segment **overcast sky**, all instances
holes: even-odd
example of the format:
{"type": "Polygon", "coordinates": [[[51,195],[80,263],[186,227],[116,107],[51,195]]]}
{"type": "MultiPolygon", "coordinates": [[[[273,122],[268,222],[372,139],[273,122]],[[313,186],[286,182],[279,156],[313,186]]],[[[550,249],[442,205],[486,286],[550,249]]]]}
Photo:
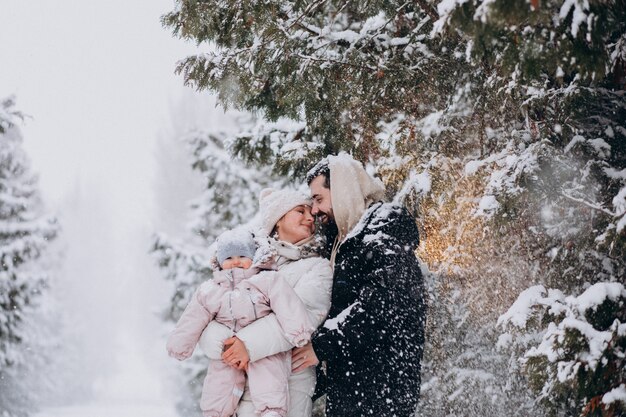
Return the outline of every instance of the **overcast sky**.
{"type": "Polygon", "coordinates": [[[174,8],[172,0],[109,0],[105,1],[75,0],[0,0],[0,96],[16,94],[19,109],[33,117],[22,126],[26,148],[32,158],[35,170],[41,174],[41,184],[49,204],[56,204],[78,176],[88,181],[99,181],[105,189],[112,187],[112,198],[123,200],[146,198],[149,188],[139,186],[148,180],[152,167],[151,147],[158,131],[165,127],[169,116],[167,107],[183,94],[182,78],[173,74],[176,61],[195,51],[195,47],[171,36],[161,25],[158,17],[174,8]]]}
{"type": "MultiPolygon", "coordinates": [[[[58,279],[65,298],[62,305],[71,318],[82,320],[76,327],[94,333],[85,338],[98,341],[91,351],[85,350],[84,363],[115,354],[106,367],[116,363],[121,372],[115,375],[94,375],[101,398],[116,396],[148,397],[155,401],[163,399],[158,383],[163,377],[157,374],[157,363],[168,363],[156,314],[168,302],[169,292],[157,288],[164,283],[147,255],[149,235],[155,231],[150,222],[154,212],[153,173],[155,169],[154,146],[158,136],[171,129],[173,109],[182,102],[196,110],[189,102],[199,98],[183,85],[182,77],[173,74],[177,60],[196,52],[196,47],[174,38],[160,23],[160,16],[173,8],[172,0],[0,0],[0,98],[15,93],[18,109],[31,116],[22,127],[26,150],[31,158],[33,170],[39,174],[45,202],[49,210],[59,211],[65,244],[64,271],[58,279]],[[127,386],[143,392],[127,392],[127,386]]],[[[221,111],[209,106],[207,117],[214,125],[220,118],[221,111]]],[[[203,113],[192,117],[203,119],[203,113]]]]}

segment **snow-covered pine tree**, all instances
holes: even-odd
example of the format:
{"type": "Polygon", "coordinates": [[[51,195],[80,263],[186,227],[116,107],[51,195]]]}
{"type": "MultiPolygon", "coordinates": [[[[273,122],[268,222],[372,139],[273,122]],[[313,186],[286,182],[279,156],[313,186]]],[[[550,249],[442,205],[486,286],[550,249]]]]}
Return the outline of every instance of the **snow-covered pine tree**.
{"type": "MultiPolygon", "coordinates": [[[[199,4],[193,1],[179,1],[175,11],[163,17],[163,22],[179,36],[199,42],[213,42],[217,48],[216,52],[189,57],[181,61],[178,70],[184,74],[187,83],[200,89],[210,88],[217,91],[223,103],[252,111],[261,111],[268,121],[288,118],[300,122],[303,127],[287,141],[282,142],[285,153],[293,152],[294,146],[302,151],[299,158],[283,159],[283,146],[269,148],[271,157],[266,161],[285,173],[292,169],[300,175],[321,155],[347,150],[364,160],[385,154],[376,136],[381,121],[394,120],[397,113],[416,113],[412,109],[424,115],[445,101],[433,92],[440,88],[452,88],[447,79],[433,79],[430,75],[451,70],[445,60],[432,59],[443,47],[438,45],[434,51],[426,44],[430,17],[418,6],[389,2],[345,3],[336,1],[312,2],[289,1],[251,2],[241,1],[231,2],[218,0],[199,4]],[[293,163],[276,164],[280,161],[293,163]]],[[[247,146],[267,149],[265,140],[254,140],[247,146]]]]}
{"type": "MultiPolygon", "coordinates": [[[[269,168],[261,169],[251,167],[240,160],[232,158],[225,146],[233,141],[227,133],[200,131],[191,131],[182,138],[191,153],[192,168],[203,177],[204,187],[201,195],[189,202],[192,222],[187,226],[188,233],[184,236],[175,239],[163,234],[157,234],[151,252],[158,262],[167,280],[171,280],[175,285],[170,307],[164,317],[167,321],[176,322],[197,287],[212,276],[209,247],[221,232],[251,222],[258,212],[258,197],[262,189],[269,186],[280,186],[281,182],[271,174],[269,168]]],[[[198,404],[206,369],[206,359],[202,357],[195,357],[183,363],[185,371],[182,378],[185,384],[181,386],[178,408],[187,415],[199,414],[198,404]]],[[[242,115],[239,121],[244,132],[254,126],[254,119],[248,115],[242,115]]]]}
{"type": "MultiPolygon", "coordinates": [[[[604,287],[626,275],[624,220],[624,197],[626,193],[626,155],[624,83],[626,10],[624,2],[552,2],[511,7],[510,2],[469,2],[439,9],[442,14],[435,26],[458,33],[459,26],[468,41],[467,53],[489,76],[487,81],[506,93],[501,98],[516,101],[523,142],[517,142],[518,150],[504,148],[501,156],[491,155],[465,165],[465,173],[471,175],[488,173],[478,209],[506,233],[517,236],[516,250],[527,252],[525,256],[508,255],[509,263],[525,273],[511,275],[517,294],[530,283],[538,283],[576,297],[589,287],[604,287]]],[[[547,312],[525,330],[518,329],[516,340],[501,346],[513,346],[513,356],[524,355],[510,364],[526,376],[548,413],[555,415],[597,415],[623,412],[626,396],[609,403],[602,403],[603,394],[619,391],[624,382],[623,363],[619,358],[624,349],[617,333],[590,349],[600,339],[587,336],[589,332],[607,333],[606,319],[617,328],[624,319],[617,310],[603,312],[603,320],[584,319],[596,309],[580,310],[583,318],[543,304],[547,312]],[[546,352],[547,339],[553,342],[554,351],[566,350],[565,356],[541,355],[538,351],[546,352]],[[587,363],[599,350],[604,366],[587,363]],[[582,356],[584,364],[571,367],[582,356]],[[562,367],[569,360],[570,369],[564,372],[562,367]]],[[[492,259],[504,260],[491,249],[492,259]]]]}
{"type": "Polygon", "coordinates": [[[31,170],[28,158],[22,147],[22,138],[18,125],[21,115],[15,108],[13,96],[0,101],[0,321],[0,407],[4,417],[25,416],[36,407],[37,393],[33,391],[27,377],[37,367],[43,365],[42,361],[31,358],[30,350],[39,351],[46,341],[31,340],[34,334],[32,319],[37,315],[41,296],[48,289],[48,273],[38,261],[58,232],[55,219],[43,213],[36,177],[31,170]]]}
{"type": "Polygon", "coordinates": [[[430,332],[421,415],[438,416],[471,412],[482,415],[535,415],[543,413],[517,373],[509,377],[509,368],[522,371],[518,359],[494,350],[499,332],[495,323],[524,289],[536,283],[578,295],[589,285],[617,280],[626,275],[626,107],[624,92],[626,52],[626,8],[622,0],[608,2],[563,0],[545,2],[492,0],[399,2],[395,1],[206,1],[178,0],[176,9],[162,19],[180,37],[214,44],[214,52],[184,59],[178,68],[190,86],[217,91],[224,104],[261,112],[269,122],[290,117],[302,126],[294,134],[272,143],[265,134],[242,136],[234,148],[239,156],[262,155],[259,161],[296,179],[319,155],[345,150],[375,167],[393,195],[398,189],[417,215],[424,240],[420,255],[433,273],[430,332]],[[297,159],[283,157],[297,148],[297,159]],[[454,328],[460,316],[465,329],[454,328]],[[434,321],[447,332],[433,329],[434,321]]]}
{"type": "Polygon", "coordinates": [[[581,294],[567,297],[561,290],[547,289],[541,285],[531,287],[522,292],[511,308],[499,318],[499,322],[509,331],[500,337],[499,346],[523,353],[521,363],[529,377],[530,384],[538,394],[538,399],[550,410],[550,415],[563,416],[579,415],[588,416],[625,415],[626,407],[626,290],[623,284],[617,282],[600,282],[589,287],[581,294]]]}

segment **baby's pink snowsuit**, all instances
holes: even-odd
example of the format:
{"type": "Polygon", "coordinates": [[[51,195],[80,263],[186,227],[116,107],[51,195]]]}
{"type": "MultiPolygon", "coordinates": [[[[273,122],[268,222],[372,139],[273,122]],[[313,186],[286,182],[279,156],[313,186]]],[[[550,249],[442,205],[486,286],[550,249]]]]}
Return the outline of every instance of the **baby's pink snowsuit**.
{"type": "MultiPolygon", "coordinates": [[[[213,319],[231,328],[234,333],[257,319],[274,312],[287,338],[295,346],[301,346],[308,342],[314,328],[310,325],[305,306],[287,282],[276,271],[262,270],[254,266],[248,269],[235,269],[215,271],[213,279],[204,283],[194,294],[167,342],[167,349],[170,355],[180,360],[188,358],[192,353],[205,327],[213,319]]],[[[291,352],[282,352],[250,363],[247,372],[251,397],[257,412],[262,414],[272,410],[286,416],[288,401],[288,378],[291,372],[291,352]]],[[[211,361],[203,387],[201,408],[205,417],[228,417],[234,415],[245,385],[245,372],[229,366],[222,361],[211,361]]]]}

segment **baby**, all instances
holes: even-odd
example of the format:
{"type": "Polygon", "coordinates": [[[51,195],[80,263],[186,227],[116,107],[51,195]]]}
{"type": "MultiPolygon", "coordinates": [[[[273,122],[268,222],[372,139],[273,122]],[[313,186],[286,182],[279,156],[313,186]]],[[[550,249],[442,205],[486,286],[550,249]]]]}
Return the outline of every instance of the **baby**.
{"type": "MultiPolygon", "coordinates": [[[[287,282],[275,271],[271,270],[274,256],[269,245],[258,245],[250,231],[226,231],[218,237],[213,279],[202,284],[196,291],[168,339],[167,348],[169,355],[181,361],[190,357],[204,329],[212,319],[229,327],[233,334],[250,323],[273,312],[276,316],[288,340],[295,346],[300,347],[309,341],[313,329],[309,322],[305,306],[287,282]]],[[[250,394],[257,413],[264,417],[285,417],[287,412],[288,398],[287,380],[291,372],[291,356],[289,351],[267,357],[248,364],[247,374],[250,394]]],[[[204,417],[229,417],[234,414],[245,386],[245,372],[230,366],[221,361],[210,361],[203,388],[201,407],[204,417]]]]}

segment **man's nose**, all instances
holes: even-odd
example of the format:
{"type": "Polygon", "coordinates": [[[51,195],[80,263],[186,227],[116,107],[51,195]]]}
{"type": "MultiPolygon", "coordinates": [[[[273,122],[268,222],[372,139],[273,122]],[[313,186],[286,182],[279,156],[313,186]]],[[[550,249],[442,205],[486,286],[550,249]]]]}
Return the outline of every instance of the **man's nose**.
{"type": "Polygon", "coordinates": [[[314,203],[311,209],[311,214],[312,216],[316,216],[318,214],[319,210],[319,209],[316,205],[315,203],[314,203]]]}

